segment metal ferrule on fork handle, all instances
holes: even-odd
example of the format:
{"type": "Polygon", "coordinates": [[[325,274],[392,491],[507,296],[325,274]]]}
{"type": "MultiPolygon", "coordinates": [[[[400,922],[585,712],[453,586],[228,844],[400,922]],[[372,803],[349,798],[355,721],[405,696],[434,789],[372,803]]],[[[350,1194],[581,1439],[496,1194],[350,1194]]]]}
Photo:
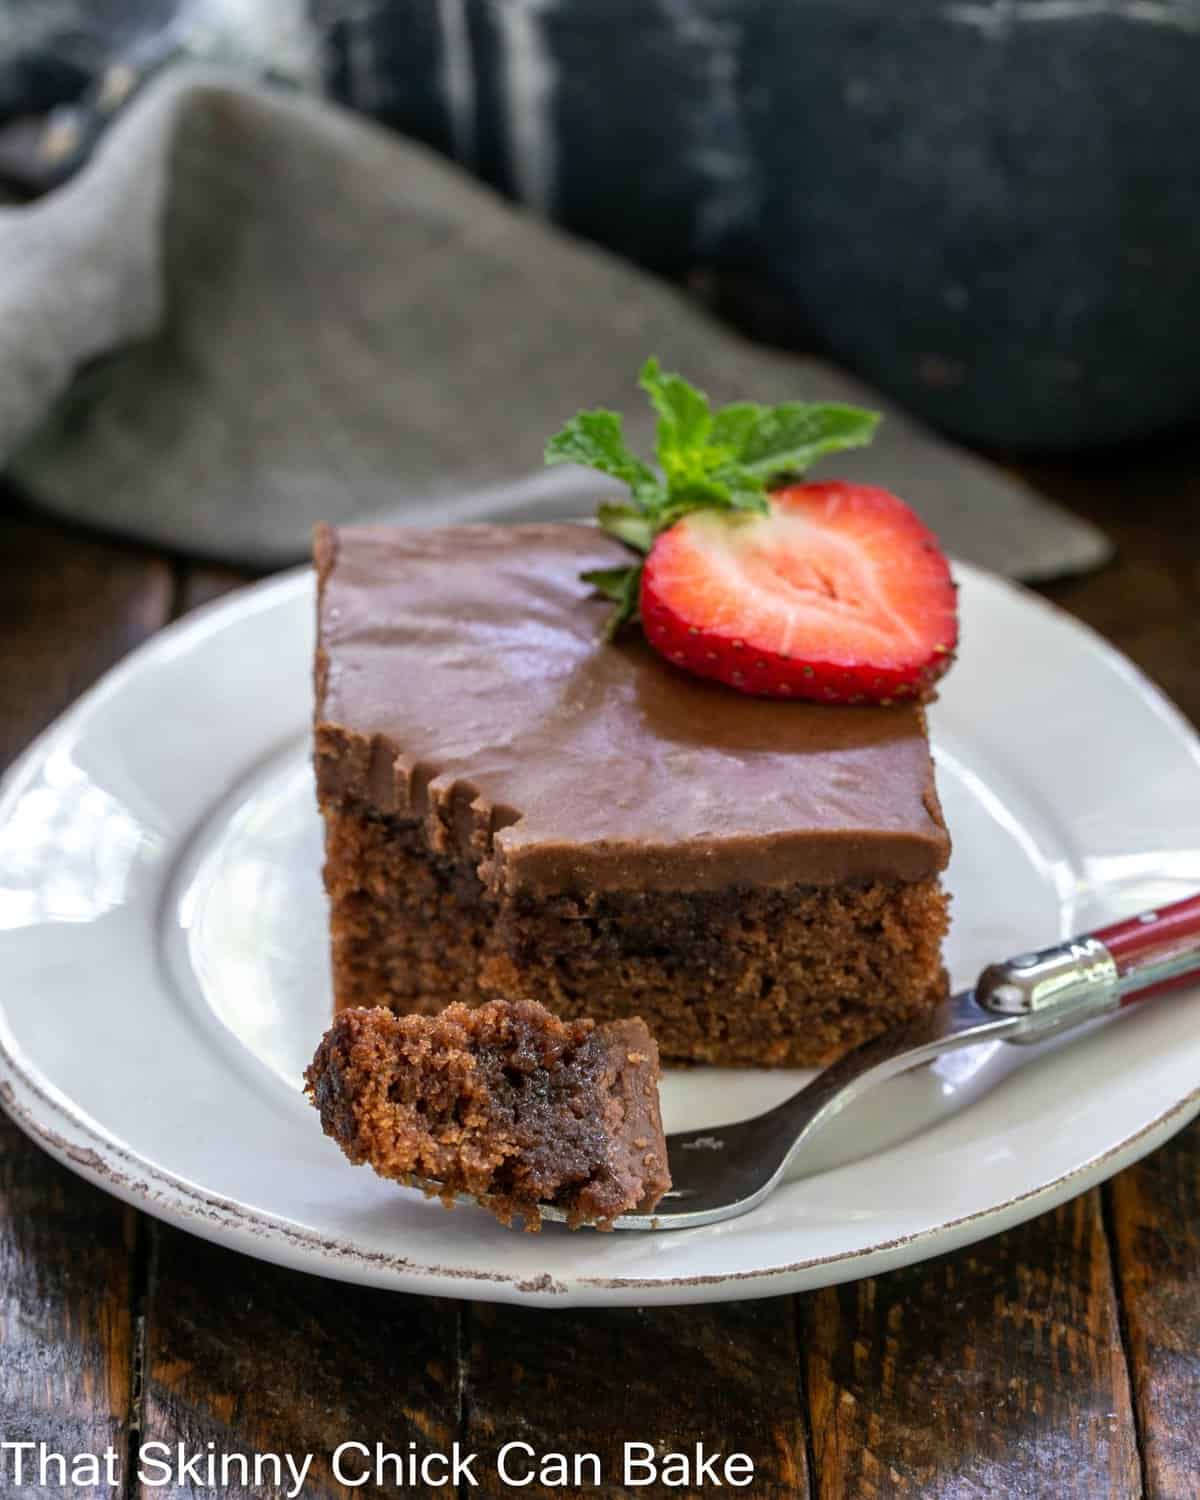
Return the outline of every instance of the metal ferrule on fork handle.
{"type": "Polygon", "coordinates": [[[1036,1042],[1131,1003],[1194,980],[1200,958],[1200,895],[1158,910],[1147,912],[1061,944],[988,966],[981,974],[975,989],[976,1002],[990,1013],[1023,1019],[1005,1038],[1015,1042],[1036,1042]]]}
{"type": "Polygon", "coordinates": [[[1120,1003],[1118,965],[1106,946],[1095,937],[1087,936],[991,965],[983,970],[976,984],[975,1000],[991,1013],[1023,1018],[1025,1024],[1013,1029],[1005,1039],[1025,1043],[1039,1042],[1056,1033],[1117,1009],[1120,1003]]]}

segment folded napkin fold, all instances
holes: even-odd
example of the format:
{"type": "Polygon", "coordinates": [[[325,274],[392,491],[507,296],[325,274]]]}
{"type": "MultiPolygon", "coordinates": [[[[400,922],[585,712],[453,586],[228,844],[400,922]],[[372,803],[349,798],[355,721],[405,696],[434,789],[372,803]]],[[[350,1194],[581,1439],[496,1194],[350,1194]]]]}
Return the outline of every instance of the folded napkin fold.
{"type": "Polygon", "coordinates": [[[838,474],[887,484],[912,502],[955,554],[1018,577],[1037,578],[1093,566],[1108,554],[1105,539],[1005,475],[895,413],[877,394],[821,362],[753,346],[722,327],[681,294],[603,252],[531,220],[430,152],[324,103],[188,67],[161,76],[130,106],[77,177],[32,205],[0,209],[0,457],[39,503],[58,514],[207,555],[270,566],[302,556],[314,520],[382,517],[415,522],[585,514],[601,489],[593,475],[539,468],[543,439],[582,404],[626,409],[635,443],[651,437],[634,376],[650,352],[720,399],[844,399],[887,412],[874,448],[837,460],[838,474]]]}

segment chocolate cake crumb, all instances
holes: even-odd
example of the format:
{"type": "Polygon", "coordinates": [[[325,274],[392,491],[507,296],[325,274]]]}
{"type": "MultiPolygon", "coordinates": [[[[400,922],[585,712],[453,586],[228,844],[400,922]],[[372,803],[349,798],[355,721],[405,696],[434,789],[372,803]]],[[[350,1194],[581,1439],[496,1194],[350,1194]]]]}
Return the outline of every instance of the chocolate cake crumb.
{"type": "Polygon", "coordinates": [[[352,805],[325,805],[327,888],[330,896],[334,989],[338,1008],[383,1003],[400,1013],[434,1014],[452,1000],[471,1005],[496,997],[539,999],[562,1018],[588,1016],[601,1023],[637,1012],[652,1030],[664,1061],[732,1066],[823,1066],[859,1043],[941,1001],[947,990],[940,946],[948,924],[947,897],[936,879],[911,883],[870,881],[832,887],[734,888],[718,892],[598,892],[505,902],[486,889],[469,860],[429,851],[421,825],[352,805]]]}
{"type": "Polygon", "coordinates": [[[475,1197],[507,1225],[519,1216],[530,1231],[539,1228],[542,1206],[564,1209],[572,1229],[588,1223],[606,1229],[623,1212],[650,1213],[671,1184],[658,1097],[659,1066],[656,1044],[641,1019],[625,1019],[597,1027],[590,1019],[563,1022],[534,1000],[494,1000],[473,1009],[456,1002],[434,1016],[398,1016],[381,1007],[342,1010],[323,1039],[306,1074],[306,1091],[320,1112],[323,1128],[353,1163],[368,1164],[381,1176],[405,1183],[435,1184],[447,1201],[457,1192],[475,1197]]]}

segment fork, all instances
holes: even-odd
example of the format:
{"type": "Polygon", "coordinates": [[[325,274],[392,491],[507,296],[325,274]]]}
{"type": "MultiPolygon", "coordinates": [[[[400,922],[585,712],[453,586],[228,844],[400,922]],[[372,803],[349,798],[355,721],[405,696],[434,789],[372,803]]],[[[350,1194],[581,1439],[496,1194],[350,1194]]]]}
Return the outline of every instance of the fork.
{"type": "MultiPolygon", "coordinates": [[[[1028,1045],[1071,1030],[1132,1004],[1186,984],[1200,972],[1200,892],[1177,903],[1149,911],[1063,943],[985,967],[974,987],[947,999],[935,1009],[856,1048],[768,1112],[734,1124],[671,1134],[666,1138],[673,1186],[652,1213],[620,1215],[612,1226],[620,1230],[677,1230],[694,1228],[737,1217],[755,1208],[780,1184],[814,1133],[854,1100],[891,1077],[957,1049],[997,1041],[1028,1045]]],[[[566,1220],[564,1211],[547,1204],[540,1211],[547,1220],[566,1220]]]]}

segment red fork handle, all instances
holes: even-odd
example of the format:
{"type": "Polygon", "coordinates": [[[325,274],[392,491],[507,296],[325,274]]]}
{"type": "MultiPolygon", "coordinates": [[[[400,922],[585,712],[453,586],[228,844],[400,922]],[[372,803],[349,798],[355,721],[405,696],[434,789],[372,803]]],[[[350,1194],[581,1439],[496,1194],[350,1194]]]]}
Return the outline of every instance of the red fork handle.
{"type": "Polygon", "coordinates": [[[1094,932],[1092,936],[1105,945],[1116,965],[1121,989],[1121,1004],[1126,1005],[1163,992],[1195,984],[1200,976],[1200,892],[1181,901],[1126,919],[1094,932]],[[1176,971],[1159,978],[1164,967],[1176,971]]]}

